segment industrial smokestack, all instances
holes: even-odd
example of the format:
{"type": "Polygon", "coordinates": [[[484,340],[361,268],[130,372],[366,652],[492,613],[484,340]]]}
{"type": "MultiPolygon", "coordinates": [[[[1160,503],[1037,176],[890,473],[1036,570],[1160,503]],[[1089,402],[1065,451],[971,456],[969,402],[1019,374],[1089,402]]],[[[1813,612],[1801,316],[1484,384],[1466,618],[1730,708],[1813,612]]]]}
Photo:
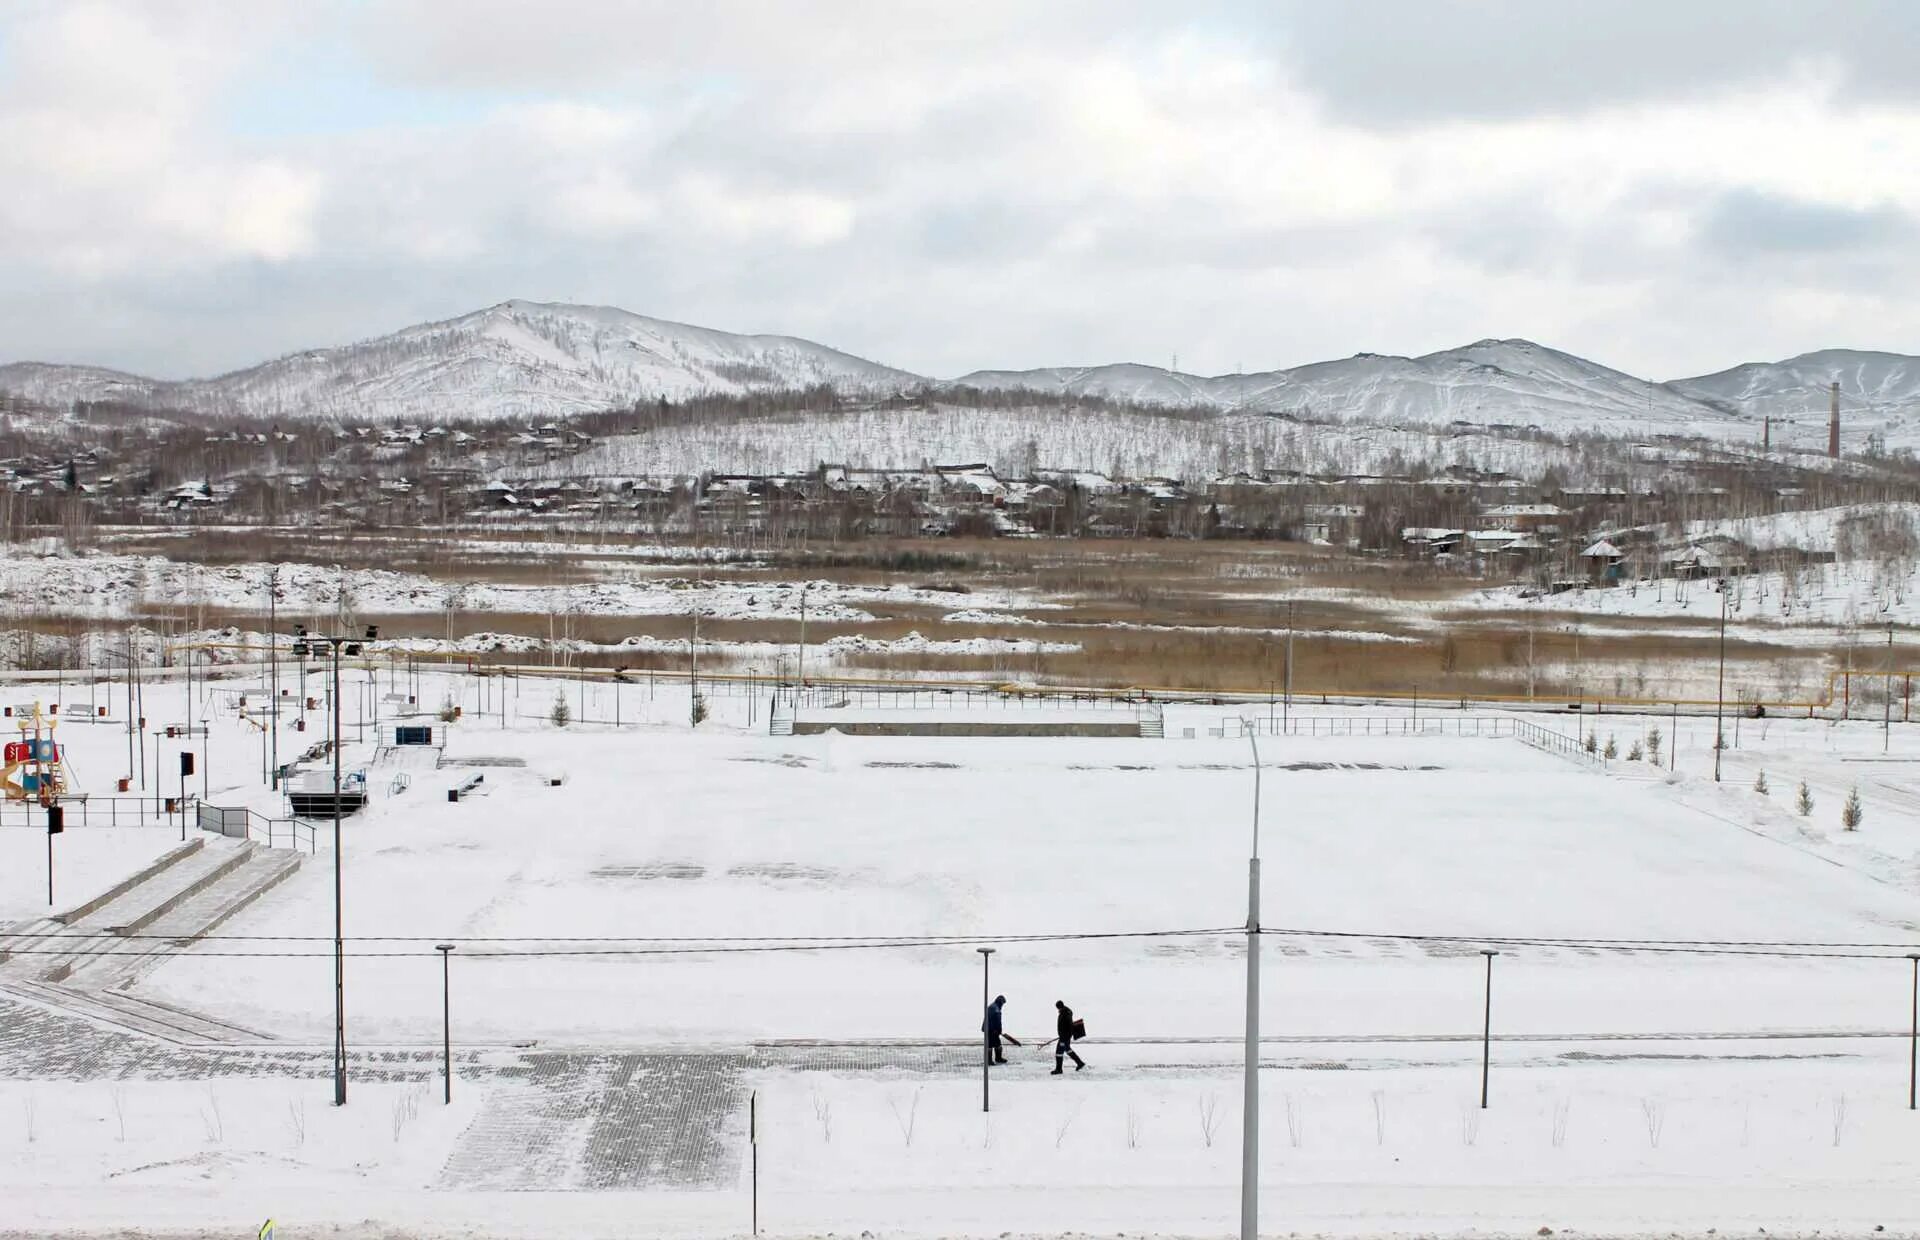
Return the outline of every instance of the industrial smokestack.
{"type": "Polygon", "coordinates": [[[1830,418],[1828,448],[1829,457],[1837,459],[1840,455],[1840,385],[1838,381],[1833,381],[1830,387],[1830,418]]]}

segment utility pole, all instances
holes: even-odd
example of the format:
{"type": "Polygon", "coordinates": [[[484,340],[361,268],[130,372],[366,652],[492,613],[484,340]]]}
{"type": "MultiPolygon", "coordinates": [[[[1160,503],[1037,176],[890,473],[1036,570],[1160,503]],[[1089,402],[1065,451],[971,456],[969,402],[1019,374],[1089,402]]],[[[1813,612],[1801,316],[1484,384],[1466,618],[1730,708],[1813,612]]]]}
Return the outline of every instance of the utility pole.
{"type": "Polygon", "coordinates": [[[1534,651],[1535,627],[1530,620],[1527,635],[1528,644],[1527,648],[1528,696],[1530,702],[1535,699],[1535,672],[1534,651]]]}
{"type": "Polygon", "coordinates": [[[1288,622],[1284,671],[1285,681],[1283,704],[1283,731],[1290,729],[1290,710],[1293,686],[1294,651],[1293,646],[1295,623],[1295,603],[1290,600],[1288,604],[1288,622]]]}
{"type": "Polygon", "coordinates": [[[805,669],[807,609],[809,583],[803,583],[800,606],[800,628],[798,669],[798,678],[801,688],[805,687],[805,669]]]}
{"type": "Polygon", "coordinates": [[[690,641],[690,672],[689,676],[690,694],[690,726],[697,728],[699,696],[697,677],[697,657],[699,610],[697,604],[692,611],[692,633],[690,641]]]}
{"type": "Polygon", "coordinates": [[[277,589],[278,565],[270,571],[268,583],[269,591],[269,687],[271,710],[270,758],[269,785],[271,790],[279,790],[279,768],[277,757],[277,740],[279,705],[277,642],[277,589]]]}
{"type": "Polygon", "coordinates": [[[1247,979],[1243,1098],[1243,1142],[1241,1176],[1241,1240],[1258,1240],[1259,1138],[1259,1097],[1257,1072],[1259,1067],[1260,921],[1260,867],[1259,848],[1261,765],[1255,732],[1249,726],[1248,737],[1254,760],[1254,790],[1251,852],[1249,862],[1249,880],[1247,934],[1247,979]]]}
{"type": "Polygon", "coordinates": [[[1893,649],[1894,629],[1893,622],[1888,623],[1888,648],[1885,679],[1883,733],[1883,753],[1890,752],[1890,738],[1891,706],[1893,682],[1893,649]]]}
{"type": "Polygon", "coordinates": [[[1728,603],[1725,577],[1720,580],[1722,599],[1722,610],[1719,641],[1719,666],[1716,702],[1716,734],[1714,754],[1714,782],[1721,782],[1722,752],[1724,748],[1724,725],[1723,721],[1724,699],[1725,650],[1728,603]]]}

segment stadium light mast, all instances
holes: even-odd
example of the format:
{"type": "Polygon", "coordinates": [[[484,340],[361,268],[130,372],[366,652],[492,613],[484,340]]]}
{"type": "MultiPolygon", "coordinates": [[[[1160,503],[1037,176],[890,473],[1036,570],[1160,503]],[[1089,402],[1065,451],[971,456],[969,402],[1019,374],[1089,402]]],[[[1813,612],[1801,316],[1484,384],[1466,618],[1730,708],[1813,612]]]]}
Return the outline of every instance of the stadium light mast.
{"type": "Polygon", "coordinates": [[[309,652],[323,645],[330,648],[332,664],[332,713],[334,900],[335,1028],[334,1047],[334,1106],[345,1106],[347,1098],[347,1058],[344,1011],[343,877],[341,843],[341,799],[342,795],[340,665],[342,653],[360,655],[363,642],[377,639],[378,626],[366,626],[364,639],[337,635],[310,635],[303,626],[295,625],[292,653],[304,662],[309,652]]]}
{"type": "Polygon", "coordinates": [[[1254,790],[1249,877],[1247,935],[1247,981],[1244,1060],[1243,1135],[1241,1179],[1241,1240],[1258,1240],[1259,1094],[1258,1090],[1260,961],[1260,860],[1259,856],[1260,798],[1262,770],[1255,731],[1249,720],[1244,721],[1254,761],[1254,790]]]}

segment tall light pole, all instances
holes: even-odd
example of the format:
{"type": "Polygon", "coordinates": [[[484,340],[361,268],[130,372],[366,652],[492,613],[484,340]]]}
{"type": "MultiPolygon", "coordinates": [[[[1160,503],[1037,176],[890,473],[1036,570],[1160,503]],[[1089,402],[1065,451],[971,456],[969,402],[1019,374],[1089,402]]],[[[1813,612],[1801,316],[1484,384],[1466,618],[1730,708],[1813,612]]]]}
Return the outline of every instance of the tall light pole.
{"type": "Polygon", "coordinates": [[[1244,1059],[1243,1140],[1241,1179],[1241,1240],[1258,1240],[1258,1205],[1259,1095],[1258,1090],[1259,1040],[1260,951],[1259,903],[1260,899],[1259,819],[1262,770],[1255,733],[1249,727],[1248,737],[1254,760],[1254,790],[1251,852],[1249,862],[1249,881],[1247,935],[1247,982],[1244,1059]]]}
{"type": "Polygon", "coordinates": [[[309,635],[303,626],[295,626],[293,653],[303,661],[311,649],[322,644],[330,648],[332,663],[331,712],[332,716],[334,897],[335,1028],[334,1051],[334,1106],[344,1106],[347,1099],[347,1057],[344,1008],[343,880],[341,839],[342,787],[341,655],[360,655],[361,641],[377,639],[377,626],[368,625],[363,639],[328,635],[309,635]]]}
{"type": "Polygon", "coordinates": [[[805,687],[805,669],[807,610],[809,583],[803,583],[800,604],[800,623],[799,650],[797,668],[797,678],[802,689],[805,687]]]}
{"type": "Polygon", "coordinates": [[[441,953],[443,961],[443,1060],[445,1080],[444,1104],[451,1105],[450,1012],[450,954],[456,945],[443,943],[436,945],[436,950],[441,953]]]}
{"type": "Polygon", "coordinates": [[[982,977],[983,1047],[983,1074],[982,1078],[983,1100],[983,1112],[990,1112],[990,1071],[992,1060],[992,1038],[987,1029],[987,1015],[990,1005],[990,958],[996,949],[992,947],[979,947],[978,951],[982,957],[983,969],[982,977]]]}
{"type": "Polygon", "coordinates": [[[1719,667],[1716,700],[1716,736],[1714,752],[1714,781],[1721,782],[1722,753],[1724,749],[1724,725],[1723,721],[1726,636],[1728,601],[1725,577],[1720,579],[1720,590],[1722,597],[1722,610],[1719,639],[1719,667]]]}
{"type": "Polygon", "coordinates": [[[1883,741],[1883,753],[1890,752],[1890,731],[1893,678],[1893,649],[1894,629],[1893,622],[1888,622],[1888,641],[1884,698],[1883,741]]]}
{"type": "Polygon", "coordinates": [[[1483,1064],[1480,1109],[1487,1110],[1490,1069],[1491,989],[1493,959],[1500,953],[1493,949],[1480,949],[1486,963],[1483,1021],[1483,1064]]]}
{"type": "Polygon", "coordinates": [[[1293,644],[1294,634],[1294,602],[1288,601],[1288,621],[1284,673],[1285,679],[1283,703],[1283,731],[1290,730],[1290,710],[1293,691],[1293,678],[1294,656],[1293,644]]]}

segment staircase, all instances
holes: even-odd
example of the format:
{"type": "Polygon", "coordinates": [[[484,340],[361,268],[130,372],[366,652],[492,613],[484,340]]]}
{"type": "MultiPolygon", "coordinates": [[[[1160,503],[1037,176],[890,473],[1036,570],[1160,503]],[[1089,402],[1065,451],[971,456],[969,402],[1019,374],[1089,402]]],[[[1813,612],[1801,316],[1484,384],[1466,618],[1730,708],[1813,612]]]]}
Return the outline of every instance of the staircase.
{"type": "Polygon", "coordinates": [[[1139,737],[1161,739],[1165,737],[1164,708],[1159,706],[1151,706],[1142,709],[1138,715],[1139,737]]]}
{"type": "Polygon", "coordinates": [[[231,844],[200,838],[179,847],[100,896],[63,913],[19,926],[0,939],[0,991],[121,1028],[188,1045],[271,1040],[267,1035],[129,992],[137,981],[182,947],[204,937],[290,876],[301,865],[301,854],[245,842],[231,844]]]}
{"type": "Polygon", "coordinates": [[[769,735],[779,737],[791,737],[794,732],[795,705],[787,700],[775,704],[769,718],[769,735]]]}

